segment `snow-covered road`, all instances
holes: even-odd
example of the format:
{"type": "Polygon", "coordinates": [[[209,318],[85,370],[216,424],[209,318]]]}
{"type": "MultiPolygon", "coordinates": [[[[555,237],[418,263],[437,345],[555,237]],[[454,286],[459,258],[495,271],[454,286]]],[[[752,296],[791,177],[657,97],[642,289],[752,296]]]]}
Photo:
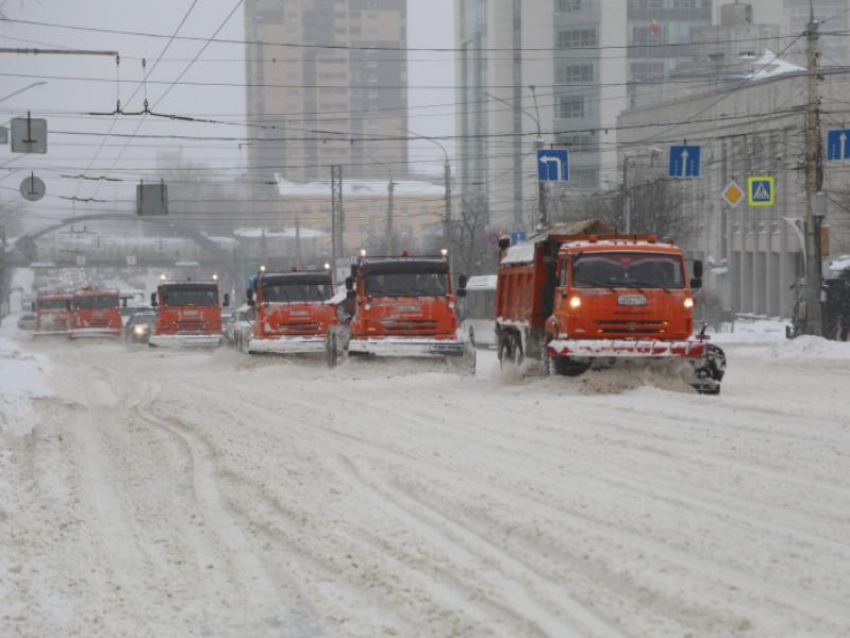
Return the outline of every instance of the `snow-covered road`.
{"type": "Polygon", "coordinates": [[[218,352],[125,351],[119,345],[57,341],[20,344],[24,350],[50,354],[52,396],[32,399],[39,419],[31,435],[0,431],[0,630],[1,636],[202,636],[597,637],[850,636],[850,354],[816,360],[805,347],[760,343],[728,347],[729,366],[723,397],[700,397],[648,374],[637,381],[620,372],[592,373],[578,379],[507,378],[495,372],[492,355],[483,355],[478,379],[397,362],[350,362],[332,372],[317,364],[218,352]]]}

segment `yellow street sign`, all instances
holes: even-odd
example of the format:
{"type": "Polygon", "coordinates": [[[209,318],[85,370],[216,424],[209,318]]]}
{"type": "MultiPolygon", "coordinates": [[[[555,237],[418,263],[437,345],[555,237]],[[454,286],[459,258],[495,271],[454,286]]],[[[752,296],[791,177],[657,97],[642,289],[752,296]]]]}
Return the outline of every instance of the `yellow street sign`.
{"type": "Polygon", "coordinates": [[[733,208],[737,206],[744,197],[745,193],[737,184],[734,180],[722,191],[722,198],[733,208]]]}
{"type": "Polygon", "coordinates": [[[757,176],[755,177],[748,177],[748,202],[750,207],[769,207],[775,205],[775,198],[774,177],[770,176],[757,176]]]}

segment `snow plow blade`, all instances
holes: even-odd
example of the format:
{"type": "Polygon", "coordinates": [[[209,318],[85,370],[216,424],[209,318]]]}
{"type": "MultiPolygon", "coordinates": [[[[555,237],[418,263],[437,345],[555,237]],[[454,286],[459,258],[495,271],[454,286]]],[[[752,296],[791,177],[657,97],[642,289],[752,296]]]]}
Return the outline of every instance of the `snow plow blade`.
{"type": "Polygon", "coordinates": [[[704,357],[706,353],[706,342],[693,340],[668,342],[656,340],[553,340],[548,345],[549,356],[558,357],[630,358],[688,358],[695,359],[704,357]]]}
{"type": "Polygon", "coordinates": [[[464,344],[461,340],[449,339],[421,338],[413,337],[409,338],[385,338],[363,339],[351,339],[348,346],[348,354],[371,355],[385,357],[432,357],[455,356],[460,357],[464,355],[464,344]]]}
{"type": "Polygon", "coordinates": [[[149,346],[154,347],[177,348],[215,348],[220,346],[223,338],[221,335],[201,334],[174,334],[172,335],[152,335],[149,340],[149,346]]]}
{"type": "Polygon", "coordinates": [[[268,339],[249,339],[247,351],[251,354],[324,354],[326,350],[325,341],[325,337],[284,337],[268,339]]]}
{"type": "Polygon", "coordinates": [[[122,331],[99,328],[85,328],[81,329],[73,329],[66,332],[67,336],[72,339],[85,338],[117,338],[121,336],[122,331]]]}

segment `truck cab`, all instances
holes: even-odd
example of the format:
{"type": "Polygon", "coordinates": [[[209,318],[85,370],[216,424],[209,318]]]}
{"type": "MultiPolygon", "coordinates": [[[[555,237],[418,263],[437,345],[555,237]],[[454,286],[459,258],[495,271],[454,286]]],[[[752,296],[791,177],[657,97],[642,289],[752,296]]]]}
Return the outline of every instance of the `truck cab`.
{"type": "Polygon", "coordinates": [[[104,290],[96,288],[85,288],[74,293],[71,302],[71,323],[68,332],[68,337],[73,339],[91,337],[121,337],[123,325],[120,309],[120,299],[118,290],[104,290]]]}
{"type": "Polygon", "coordinates": [[[307,354],[324,354],[325,342],[329,331],[337,322],[336,308],[330,301],[334,294],[331,272],[327,271],[275,273],[261,272],[252,279],[252,286],[247,290],[248,304],[255,307],[256,316],[246,349],[250,353],[307,354]]]}
{"type": "MultiPolygon", "coordinates": [[[[218,347],[222,340],[221,304],[219,300],[219,289],[216,281],[188,281],[182,282],[162,281],[156,292],[151,295],[151,305],[158,310],[157,319],[148,343],[154,347],[218,347]]],[[[223,304],[226,308],[229,304],[229,296],[225,294],[223,304]]]]}
{"type": "Polygon", "coordinates": [[[56,335],[66,335],[70,327],[71,319],[71,303],[74,295],[67,293],[54,292],[40,294],[32,305],[36,316],[34,336],[56,335]]]}
{"type": "Polygon", "coordinates": [[[348,351],[351,355],[399,356],[406,357],[459,356],[464,355],[464,344],[458,337],[458,325],[449,264],[447,256],[427,257],[412,257],[404,255],[397,257],[362,257],[352,269],[352,276],[347,279],[346,286],[353,304],[348,351]]]}

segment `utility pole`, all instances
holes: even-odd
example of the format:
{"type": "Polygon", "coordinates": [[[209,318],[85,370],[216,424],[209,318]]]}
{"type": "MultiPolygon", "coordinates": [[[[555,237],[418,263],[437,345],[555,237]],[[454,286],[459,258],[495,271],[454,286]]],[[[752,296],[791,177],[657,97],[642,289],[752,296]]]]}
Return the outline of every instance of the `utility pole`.
{"type": "Polygon", "coordinates": [[[628,155],[624,155],[623,164],[623,208],[624,230],[626,234],[631,234],[631,223],[630,196],[628,182],[628,155]]]}
{"type": "Polygon", "coordinates": [[[295,228],[296,234],[295,238],[296,242],[296,264],[300,267],[302,264],[301,236],[300,215],[299,217],[297,214],[295,222],[295,228]]]}
{"type": "Polygon", "coordinates": [[[806,154],[805,177],[805,196],[806,216],[805,220],[807,329],[808,334],[821,337],[823,333],[821,298],[821,275],[820,225],[814,211],[815,197],[819,189],[818,176],[820,161],[820,131],[818,93],[818,24],[815,19],[812,7],[807,32],[808,100],[806,112],[806,154]]]}
{"type": "Polygon", "coordinates": [[[331,210],[332,218],[331,222],[332,234],[332,263],[333,272],[336,272],[336,266],[337,260],[341,257],[344,252],[343,240],[344,236],[344,216],[342,204],[342,165],[333,165],[331,168],[331,210]]]}
{"type": "Polygon", "coordinates": [[[388,251],[389,255],[394,255],[396,251],[394,232],[394,189],[395,183],[391,175],[388,185],[388,201],[387,212],[386,229],[388,240],[388,251]]]}
{"type": "Polygon", "coordinates": [[[452,212],[451,173],[451,168],[449,160],[447,155],[444,165],[444,188],[445,200],[443,224],[443,236],[444,248],[449,249],[450,239],[452,212]]]}

